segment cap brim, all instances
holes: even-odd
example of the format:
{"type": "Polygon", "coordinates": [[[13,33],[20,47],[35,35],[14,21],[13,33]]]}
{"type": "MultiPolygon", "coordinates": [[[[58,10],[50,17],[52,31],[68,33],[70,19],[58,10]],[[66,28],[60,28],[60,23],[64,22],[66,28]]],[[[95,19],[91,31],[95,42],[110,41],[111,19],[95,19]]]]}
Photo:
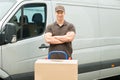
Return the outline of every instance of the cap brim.
{"type": "Polygon", "coordinates": [[[59,11],[63,11],[63,12],[65,11],[61,9],[57,9],[59,10],[56,10],[56,12],[59,11]]]}

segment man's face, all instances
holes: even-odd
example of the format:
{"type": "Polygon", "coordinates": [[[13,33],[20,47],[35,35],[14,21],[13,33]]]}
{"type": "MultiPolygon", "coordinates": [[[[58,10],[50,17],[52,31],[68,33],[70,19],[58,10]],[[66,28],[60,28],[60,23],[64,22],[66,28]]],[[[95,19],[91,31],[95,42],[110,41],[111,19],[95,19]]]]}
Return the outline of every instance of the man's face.
{"type": "Polygon", "coordinates": [[[60,10],[56,12],[56,17],[58,21],[60,21],[64,20],[64,15],[66,14],[62,11],[60,10]]]}

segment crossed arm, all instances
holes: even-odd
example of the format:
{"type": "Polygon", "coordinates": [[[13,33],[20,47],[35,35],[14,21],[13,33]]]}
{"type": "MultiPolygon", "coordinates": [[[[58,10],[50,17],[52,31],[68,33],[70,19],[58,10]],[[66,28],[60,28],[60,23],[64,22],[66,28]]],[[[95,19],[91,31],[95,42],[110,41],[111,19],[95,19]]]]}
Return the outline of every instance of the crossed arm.
{"type": "Polygon", "coordinates": [[[52,44],[61,44],[66,42],[70,42],[74,39],[75,35],[76,34],[72,31],[68,32],[67,31],[66,35],[60,36],[52,36],[52,33],[48,32],[45,34],[45,39],[47,43],[52,44]]]}

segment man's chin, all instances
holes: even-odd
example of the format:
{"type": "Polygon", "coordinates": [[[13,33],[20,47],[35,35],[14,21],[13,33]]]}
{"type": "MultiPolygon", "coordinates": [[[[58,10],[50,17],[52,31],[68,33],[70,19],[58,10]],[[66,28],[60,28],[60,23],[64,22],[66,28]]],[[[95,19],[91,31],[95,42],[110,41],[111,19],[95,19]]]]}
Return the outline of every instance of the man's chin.
{"type": "Polygon", "coordinates": [[[62,21],[65,19],[60,18],[57,20],[62,21]]]}

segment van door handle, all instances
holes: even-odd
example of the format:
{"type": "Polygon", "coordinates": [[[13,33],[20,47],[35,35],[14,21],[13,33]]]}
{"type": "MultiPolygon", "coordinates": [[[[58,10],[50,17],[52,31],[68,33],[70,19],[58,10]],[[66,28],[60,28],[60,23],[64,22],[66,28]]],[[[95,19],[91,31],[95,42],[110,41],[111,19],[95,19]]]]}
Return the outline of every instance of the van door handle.
{"type": "Polygon", "coordinates": [[[42,45],[39,47],[39,49],[44,48],[48,48],[50,47],[44,44],[40,44],[42,45]]]}

